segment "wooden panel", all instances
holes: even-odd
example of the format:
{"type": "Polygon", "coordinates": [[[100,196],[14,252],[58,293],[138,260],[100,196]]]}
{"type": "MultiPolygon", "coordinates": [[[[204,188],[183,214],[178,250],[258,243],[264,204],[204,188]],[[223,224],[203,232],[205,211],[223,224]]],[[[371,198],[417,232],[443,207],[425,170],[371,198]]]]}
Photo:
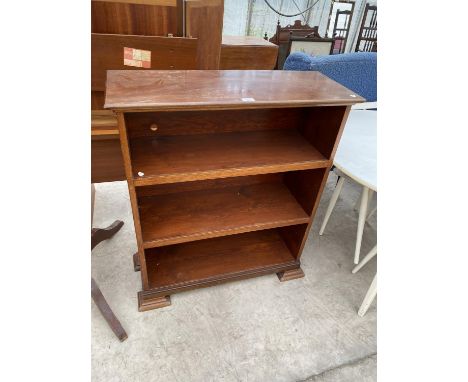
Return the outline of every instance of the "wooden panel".
{"type": "Polygon", "coordinates": [[[201,42],[198,47],[197,60],[198,69],[218,69],[220,60],[221,47],[223,23],[224,9],[224,0],[186,0],[185,4],[186,8],[185,12],[186,24],[185,32],[187,37],[193,37],[198,38],[201,42]]]}
{"type": "Polygon", "coordinates": [[[99,136],[104,135],[108,136],[112,135],[115,139],[119,137],[117,119],[115,115],[112,111],[106,110],[93,110],[91,113],[91,136],[99,136]]]}
{"type": "MultiPolygon", "coordinates": [[[[300,186],[297,189],[300,193],[292,191],[298,200],[304,199],[300,202],[306,210],[311,206],[312,210],[310,214],[310,221],[299,248],[299,257],[302,252],[306,242],[308,234],[312,226],[314,217],[318,207],[323,190],[325,186],[330,168],[325,169],[323,177],[316,177],[313,181],[317,183],[320,181],[320,185],[318,187],[318,191],[315,200],[305,201],[307,194],[299,190],[306,190],[314,189],[318,185],[310,186],[305,185],[305,180],[295,181],[289,184],[290,189],[292,190],[295,184],[300,186]]],[[[344,129],[351,107],[352,106],[347,106],[344,110],[340,111],[335,109],[336,117],[341,114],[341,119],[338,129],[335,124],[336,120],[334,120],[330,127],[330,131],[328,132],[325,124],[320,128],[321,132],[316,135],[316,138],[328,140],[323,146],[325,151],[329,151],[330,159],[333,160],[336,151],[344,129]],[[329,140],[333,140],[334,140],[331,145],[329,140]]],[[[329,113],[335,107],[327,108],[323,113],[333,119],[329,113]]],[[[310,116],[320,114],[322,112],[312,111],[310,116]]]]}
{"type": "Polygon", "coordinates": [[[133,182],[131,178],[132,168],[128,143],[127,130],[125,124],[125,119],[123,113],[117,113],[117,117],[120,137],[120,144],[128,187],[131,206],[138,250],[138,258],[141,272],[140,273],[142,281],[142,285],[144,290],[148,289],[148,276],[147,272],[143,246],[142,231],[137,198],[133,182]]]}
{"type": "Polygon", "coordinates": [[[103,91],[91,91],[91,110],[101,110],[104,108],[105,94],[103,91]]]}
{"type": "Polygon", "coordinates": [[[314,144],[319,151],[327,158],[331,159],[336,147],[337,137],[339,142],[340,135],[338,134],[342,125],[343,118],[347,119],[348,112],[346,107],[342,106],[329,106],[331,107],[319,108],[313,108],[309,109],[304,123],[301,129],[301,131],[308,141],[314,144]]]}
{"type": "Polygon", "coordinates": [[[307,213],[311,214],[320,190],[320,185],[323,178],[328,172],[328,168],[323,168],[313,170],[289,172],[284,175],[284,181],[287,186],[298,202],[307,213]]]}
{"type": "Polygon", "coordinates": [[[91,88],[95,91],[105,91],[106,71],[114,69],[137,70],[143,70],[141,68],[124,65],[124,47],[146,50],[151,51],[151,69],[196,69],[197,39],[142,36],[113,35],[109,34],[97,34],[93,33],[91,37],[92,58],[91,75],[91,88]]]}
{"type": "Polygon", "coordinates": [[[143,240],[143,247],[148,248],[252,231],[297,224],[308,223],[308,216],[283,184],[278,182],[239,186],[169,194],[140,198],[139,207],[143,240]]]}
{"type": "Polygon", "coordinates": [[[220,69],[233,70],[250,70],[254,69],[261,70],[265,70],[274,69],[276,63],[278,52],[278,46],[261,38],[248,36],[223,36],[221,50],[220,69]]]}
{"type": "Polygon", "coordinates": [[[134,1],[123,1],[119,2],[99,1],[91,1],[91,24],[93,33],[102,33],[132,35],[167,36],[170,32],[175,36],[178,32],[178,9],[171,0],[171,5],[166,4],[168,1],[151,1],[152,5],[145,4],[140,0],[134,1]]]}
{"type": "Polygon", "coordinates": [[[198,70],[194,71],[173,71],[141,70],[139,71],[108,71],[105,108],[134,111],[140,111],[149,110],[153,111],[176,110],[246,109],[250,108],[315,106],[320,105],[349,105],[364,101],[364,99],[346,88],[316,71],[269,71],[265,70],[247,71],[198,70]]]}
{"type": "Polygon", "coordinates": [[[136,188],[136,191],[138,198],[150,196],[171,194],[174,193],[188,192],[204,190],[211,190],[242,186],[252,185],[266,183],[282,182],[284,173],[275,173],[273,174],[265,174],[248,176],[214,179],[199,181],[191,181],[176,183],[161,184],[136,188]]]}
{"type": "Polygon", "coordinates": [[[236,176],[261,174],[324,167],[329,166],[329,161],[325,158],[294,129],[278,129],[249,132],[238,132],[218,134],[207,134],[176,136],[163,136],[151,139],[147,138],[140,138],[131,140],[131,155],[135,185],[144,185],[229,177],[236,176]]]}
{"type": "Polygon", "coordinates": [[[91,0],[94,1],[98,1],[112,3],[116,3],[137,4],[156,5],[163,6],[170,6],[175,7],[177,4],[176,0],[91,0]]]}
{"type": "Polygon", "coordinates": [[[281,269],[293,266],[297,267],[297,263],[278,233],[274,230],[267,230],[182,244],[146,250],[147,265],[150,287],[154,293],[172,291],[176,289],[187,289],[196,285],[225,281],[251,274],[270,272],[275,272],[281,269]]]}
{"type": "Polygon", "coordinates": [[[110,139],[95,139],[93,138],[91,142],[91,181],[94,183],[126,180],[126,179],[122,155],[120,146],[120,142],[118,138],[110,139]]]}
{"type": "Polygon", "coordinates": [[[290,128],[298,127],[304,124],[305,109],[299,108],[287,108],[285,109],[256,109],[239,111],[235,110],[191,111],[182,111],[147,113],[126,113],[128,121],[127,123],[129,138],[141,137],[157,137],[167,135],[182,135],[216,133],[224,132],[266,130],[290,128]]]}
{"type": "Polygon", "coordinates": [[[308,226],[308,224],[289,226],[278,228],[278,231],[287,246],[294,257],[299,260],[301,253],[301,247],[302,241],[305,236],[308,226]]]}
{"type": "Polygon", "coordinates": [[[268,47],[252,46],[223,46],[221,49],[220,69],[227,70],[265,70],[274,69],[276,63],[278,51],[277,46],[273,49],[268,47]]]}

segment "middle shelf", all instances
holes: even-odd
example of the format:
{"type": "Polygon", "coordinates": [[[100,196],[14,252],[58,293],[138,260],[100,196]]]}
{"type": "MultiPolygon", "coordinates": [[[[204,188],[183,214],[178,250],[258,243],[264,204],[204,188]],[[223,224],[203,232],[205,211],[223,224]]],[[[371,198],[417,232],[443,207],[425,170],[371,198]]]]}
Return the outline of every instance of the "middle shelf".
{"type": "Polygon", "coordinates": [[[140,137],[131,139],[132,168],[135,186],[139,186],[250,175],[320,168],[326,168],[329,164],[329,160],[325,157],[294,128],[283,128],[281,129],[203,134],[144,137],[140,137]]]}
{"type": "MultiPolygon", "coordinates": [[[[238,180],[218,181],[222,186],[206,189],[196,189],[188,191],[179,190],[147,196],[139,195],[139,211],[143,242],[143,248],[151,248],[216,237],[266,229],[308,223],[309,217],[285,184],[280,181],[265,182],[250,184],[233,184],[238,180]]],[[[192,188],[195,182],[188,182],[192,188]]],[[[162,185],[156,187],[170,186],[174,185],[162,185]]],[[[214,183],[217,181],[204,181],[214,183]]]]}

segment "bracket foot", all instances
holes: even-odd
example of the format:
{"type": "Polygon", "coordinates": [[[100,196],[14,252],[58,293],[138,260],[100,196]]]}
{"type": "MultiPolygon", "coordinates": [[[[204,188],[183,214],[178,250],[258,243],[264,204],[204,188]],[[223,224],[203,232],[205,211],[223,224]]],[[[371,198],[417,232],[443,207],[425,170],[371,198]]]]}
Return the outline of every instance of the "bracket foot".
{"type": "Polygon", "coordinates": [[[277,277],[279,278],[280,282],[283,282],[300,278],[304,277],[305,275],[302,269],[300,267],[292,270],[284,271],[277,273],[277,277]]]}
{"type": "Polygon", "coordinates": [[[170,296],[164,296],[152,297],[147,295],[145,296],[142,292],[138,292],[138,310],[141,312],[165,307],[171,305],[171,301],[170,296]]]}

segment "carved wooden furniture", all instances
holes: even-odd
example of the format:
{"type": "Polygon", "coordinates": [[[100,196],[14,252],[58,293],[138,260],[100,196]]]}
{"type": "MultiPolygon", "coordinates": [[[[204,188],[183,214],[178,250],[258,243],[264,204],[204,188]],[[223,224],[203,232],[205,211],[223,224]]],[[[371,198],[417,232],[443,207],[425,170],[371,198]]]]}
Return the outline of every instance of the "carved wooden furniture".
{"type": "Polygon", "coordinates": [[[249,36],[223,36],[222,40],[221,53],[220,69],[226,70],[230,69],[243,70],[255,70],[266,69],[264,70],[274,69],[277,60],[278,50],[278,46],[262,38],[249,36]]]}
{"type": "MultiPolygon", "coordinates": [[[[128,337],[120,322],[114,314],[104,297],[99,287],[93,278],[91,278],[91,295],[95,303],[106,321],[114,333],[120,341],[124,341],[128,337]]],[[[121,221],[117,220],[112,224],[105,228],[92,228],[91,233],[91,250],[104,240],[108,239],[115,235],[120,230],[124,223],[121,221]]],[[[95,189],[93,184],[91,187],[91,224],[93,220],[95,189]]]]}
{"type": "Polygon", "coordinates": [[[251,71],[108,71],[105,108],[113,110],[117,114],[121,144],[134,220],[143,290],[138,293],[139,310],[143,311],[170,305],[170,295],[182,291],[275,272],[282,281],[302,277],[300,258],[337,145],[351,105],[364,99],[317,72],[251,71]]]}
{"type": "Polygon", "coordinates": [[[355,50],[356,52],[360,51],[373,52],[377,52],[377,6],[372,6],[366,3],[366,5],[358,37],[355,50]]]}
{"type": "Polygon", "coordinates": [[[318,26],[311,27],[307,24],[303,25],[300,20],[295,20],[293,25],[288,25],[285,27],[281,27],[278,20],[277,26],[276,33],[269,41],[278,45],[279,49],[278,54],[278,58],[276,68],[281,70],[288,55],[289,45],[289,41],[292,36],[299,37],[312,37],[321,38],[318,32],[318,26]]]}

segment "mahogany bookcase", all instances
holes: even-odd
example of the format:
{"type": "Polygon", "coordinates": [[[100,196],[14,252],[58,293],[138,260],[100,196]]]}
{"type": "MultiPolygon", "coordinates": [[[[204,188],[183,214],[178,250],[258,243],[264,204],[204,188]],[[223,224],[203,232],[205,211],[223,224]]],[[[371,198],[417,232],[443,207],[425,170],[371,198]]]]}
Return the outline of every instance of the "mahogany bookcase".
{"type": "Polygon", "coordinates": [[[195,288],[276,272],[281,281],[303,277],[300,258],[351,105],[365,100],[318,72],[206,70],[156,71],[127,71],[115,70],[107,73],[105,108],[113,110],[117,116],[121,145],[134,221],[143,289],[138,294],[139,311],[169,306],[171,294],[195,288]]]}

